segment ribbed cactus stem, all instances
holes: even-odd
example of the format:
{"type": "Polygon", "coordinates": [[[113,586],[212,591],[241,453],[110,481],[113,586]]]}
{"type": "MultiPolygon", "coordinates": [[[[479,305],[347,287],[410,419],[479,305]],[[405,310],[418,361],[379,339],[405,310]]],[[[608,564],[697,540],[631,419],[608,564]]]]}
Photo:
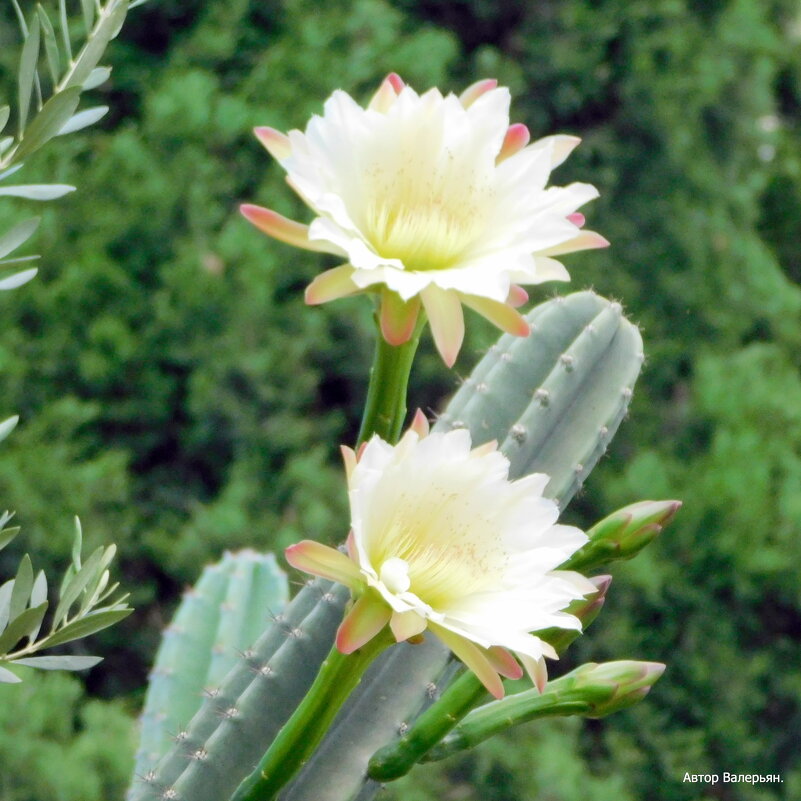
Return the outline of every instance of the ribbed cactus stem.
{"type": "Polygon", "coordinates": [[[171,624],[165,631],[152,673],[141,721],[140,746],[135,763],[135,776],[148,776],[201,706],[204,692],[211,692],[239,658],[239,653],[254,642],[272,615],[279,614],[285,605],[288,596],[286,576],[278,567],[273,555],[261,555],[250,549],[226,554],[218,564],[205,568],[196,586],[186,592],[171,624]]]}
{"type": "Polygon", "coordinates": [[[207,692],[200,708],[184,731],[179,733],[171,750],[149,774],[139,776],[132,785],[130,795],[132,801],[161,801],[166,798],[188,801],[217,801],[221,798],[227,799],[265,750],[263,744],[270,742],[313,681],[316,671],[329,648],[349,595],[347,588],[331,586],[330,582],[316,580],[306,585],[249,650],[245,652],[218,687],[207,692]]]}
{"type": "Polygon", "coordinates": [[[230,801],[274,801],[279,791],[308,760],[347,698],[360,681],[362,676],[374,659],[393,642],[387,629],[351,654],[343,654],[334,645],[322,665],[314,682],[290,718],[278,734],[252,773],[241,784],[230,801]]]}

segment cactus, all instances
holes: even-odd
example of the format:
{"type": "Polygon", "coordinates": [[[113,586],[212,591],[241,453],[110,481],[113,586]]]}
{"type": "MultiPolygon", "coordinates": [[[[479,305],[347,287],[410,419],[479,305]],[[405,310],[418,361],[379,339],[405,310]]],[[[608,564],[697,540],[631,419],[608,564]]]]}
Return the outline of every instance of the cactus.
{"type": "Polygon", "coordinates": [[[234,554],[226,553],[220,563],[206,567],[195,587],[186,592],[170,626],[166,629],[152,672],[141,721],[140,746],[136,756],[135,775],[147,775],[170,746],[175,736],[182,731],[200,706],[203,692],[217,686],[237,660],[239,652],[253,643],[264,628],[270,615],[279,615],[287,601],[288,587],[285,574],[277,565],[273,555],[261,555],[249,549],[234,554]]]}
{"type": "MultiPolygon", "coordinates": [[[[485,355],[440,416],[435,431],[467,426],[476,445],[496,438],[510,461],[510,477],[515,478],[533,472],[546,472],[552,477],[545,492],[564,507],[602,455],[624,416],[643,360],[641,339],[638,330],[622,317],[621,307],[590,292],[582,292],[545,302],[527,315],[533,331],[527,339],[506,335],[485,355]]],[[[366,779],[368,756],[406,730],[428,701],[425,693],[399,701],[381,680],[382,670],[396,677],[415,673],[415,683],[423,681],[416,674],[418,654],[414,647],[409,651],[395,647],[381,657],[356,692],[309,763],[283,793],[282,799],[314,798],[318,801],[341,801],[357,794],[366,779]],[[386,737],[354,712],[360,706],[399,722],[392,737],[386,737]]],[[[427,688],[440,686],[437,677],[449,660],[446,648],[433,641],[442,658],[428,676],[427,688]]],[[[373,796],[364,788],[358,797],[364,801],[373,796]]]]}
{"type": "MultiPolygon", "coordinates": [[[[529,313],[533,334],[525,340],[505,335],[487,354],[450,403],[435,427],[440,430],[467,426],[476,444],[497,438],[511,463],[511,478],[538,471],[552,475],[546,493],[564,506],[600,457],[623,418],[643,357],[638,331],[622,317],[621,308],[587,291],[547,302],[529,313]]],[[[220,690],[226,701],[207,699],[179,742],[146,780],[134,788],[133,800],[216,801],[229,796],[266,749],[312,681],[333,640],[348,594],[340,587],[317,591],[324,601],[291,625],[301,636],[287,637],[279,622],[266,631],[261,640],[283,639],[273,655],[254,647],[260,656],[244,660],[228,675],[220,690]]],[[[360,801],[370,799],[378,786],[366,780],[367,761],[376,750],[392,741],[420,712],[449,678],[448,652],[432,637],[422,646],[396,646],[380,657],[368,672],[312,758],[282,794],[284,800],[342,801],[358,795],[360,801]]],[[[287,608],[285,616],[295,621],[296,609],[306,609],[312,589],[304,589],[287,608]]]]}

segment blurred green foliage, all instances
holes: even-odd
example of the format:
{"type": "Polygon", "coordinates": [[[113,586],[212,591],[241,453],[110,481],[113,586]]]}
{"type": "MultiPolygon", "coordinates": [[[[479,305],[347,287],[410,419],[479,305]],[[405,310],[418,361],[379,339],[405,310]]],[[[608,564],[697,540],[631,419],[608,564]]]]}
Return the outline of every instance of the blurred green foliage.
{"type": "MultiPolygon", "coordinates": [[[[574,284],[619,298],[643,327],[648,359],[628,422],[569,514],[582,525],[639,498],[681,497],[686,506],[666,534],[635,561],[618,568],[603,616],[564,660],[638,658],[668,662],[668,671],[644,704],[602,722],[545,724],[483,746],[474,754],[418,771],[387,794],[393,798],[699,801],[699,793],[734,801],[792,800],[801,796],[797,743],[801,722],[801,380],[799,373],[801,290],[801,13],[793,0],[548,0],[536,3],[443,0],[227,1],[155,0],[134,11],[110,54],[114,75],[95,95],[113,109],[97,130],[32,159],[22,175],[75,184],[79,191],[48,211],[35,244],[44,257],[39,278],[1,302],[0,389],[6,414],[23,416],[0,461],[0,499],[18,512],[38,564],[66,562],[70,514],[80,513],[94,542],[116,541],[137,615],[97,639],[108,660],[90,675],[90,689],[105,694],[139,694],[162,625],[180,589],[226,547],[278,548],[305,535],[334,541],[343,535],[346,504],[336,445],[355,438],[372,339],[369,305],[359,297],[314,310],[303,307],[302,288],[328,261],[263,238],[235,214],[238,201],[254,201],[303,217],[280,172],[249,133],[252,126],[301,127],[336,86],[365,99],[385,73],[394,69],[415,86],[458,90],[478,77],[496,76],[512,89],[514,119],[526,122],[534,134],[579,133],[585,141],[554,179],[591,181],[603,194],[588,210],[589,225],[612,240],[612,249],[567,257],[574,284]],[[708,788],[682,783],[684,772],[782,773],[783,784],[708,788]]],[[[454,386],[426,341],[420,356],[410,401],[429,409],[454,386]]],[[[463,375],[494,333],[472,316],[469,342],[456,367],[463,375]]],[[[0,86],[9,87],[16,53],[0,49],[0,86]]],[[[0,226],[29,213],[33,203],[0,206],[0,226]]],[[[7,757],[3,770],[23,777],[27,762],[7,757]]],[[[33,785],[12,799],[41,799],[33,785]]]]}
{"type": "Polygon", "coordinates": [[[80,681],[72,675],[61,673],[42,674],[27,669],[24,683],[0,687],[0,774],[0,797],[5,801],[27,801],[49,799],[53,801],[106,801],[123,796],[133,763],[132,751],[135,746],[134,730],[129,714],[118,701],[101,701],[87,698],[80,681]]]}

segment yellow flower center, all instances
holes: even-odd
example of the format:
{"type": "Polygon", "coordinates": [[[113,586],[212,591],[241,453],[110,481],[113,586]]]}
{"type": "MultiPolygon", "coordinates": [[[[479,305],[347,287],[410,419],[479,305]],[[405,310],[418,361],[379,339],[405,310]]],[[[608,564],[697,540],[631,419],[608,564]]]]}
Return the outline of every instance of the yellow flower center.
{"type": "Polygon", "coordinates": [[[397,165],[396,171],[379,165],[369,171],[366,194],[368,201],[363,222],[366,235],[377,253],[386,258],[399,259],[408,270],[430,270],[445,269],[457,263],[465,251],[481,234],[485,227],[485,208],[491,192],[486,181],[478,177],[471,165],[457,162],[453,157],[441,159],[443,165],[418,157],[397,165]]]}

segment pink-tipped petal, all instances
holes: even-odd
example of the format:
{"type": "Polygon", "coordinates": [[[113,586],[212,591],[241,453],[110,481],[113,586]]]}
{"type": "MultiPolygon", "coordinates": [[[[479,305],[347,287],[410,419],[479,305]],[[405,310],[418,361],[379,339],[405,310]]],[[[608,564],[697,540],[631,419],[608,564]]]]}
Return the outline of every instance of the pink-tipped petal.
{"type": "Polygon", "coordinates": [[[346,539],[346,548],[349,558],[356,563],[358,560],[358,551],[355,538],[355,534],[351,528],[346,539]]]}
{"type": "Polygon", "coordinates": [[[524,337],[528,336],[530,332],[530,325],[517,311],[506,304],[482,297],[467,295],[462,295],[461,298],[464,304],[476,311],[502,330],[517,336],[524,337]]]}
{"type": "Polygon", "coordinates": [[[399,94],[405,86],[405,82],[403,80],[398,74],[393,72],[393,73],[388,74],[385,80],[391,85],[395,92],[399,94]]]}
{"type": "Polygon", "coordinates": [[[515,123],[510,126],[507,131],[500,151],[496,159],[496,163],[499,163],[523,149],[530,142],[530,133],[527,127],[521,123],[515,123]]]}
{"type": "Polygon", "coordinates": [[[553,169],[562,164],[581,141],[579,137],[568,135],[560,135],[547,137],[539,142],[550,142],[552,147],[551,167],[553,169]]]}
{"type": "Polygon", "coordinates": [[[350,447],[342,445],[340,446],[340,450],[345,468],[347,478],[350,479],[352,473],[356,466],[357,462],[356,454],[350,447]]]}
{"type": "Polygon", "coordinates": [[[443,290],[430,284],[421,294],[422,301],[429,319],[435,344],[446,365],[452,367],[457,357],[464,338],[464,320],[459,295],[454,290],[443,290]]]}
{"type": "Polygon", "coordinates": [[[309,226],[289,219],[270,209],[251,204],[241,204],[240,211],[245,218],[261,231],[271,237],[288,244],[308,250],[319,252],[330,252],[330,246],[320,242],[311,241],[308,236],[309,226]]]}
{"type": "Polygon", "coordinates": [[[309,305],[317,305],[362,291],[350,280],[355,268],[349,265],[341,265],[324,272],[315,277],[305,290],[305,302],[309,305]]]}
{"type": "Polygon", "coordinates": [[[491,90],[496,88],[498,84],[497,79],[484,79],[478,81],[467,88],[460,94],[459,99],[463,107],[467,108],[473,103],[482,95],[491,90]]]}
{"type": "Polygon", "coordinates": [[[526,303],[529,299],[528,292],[522,287],[518,285],[511,285],[508,296],[507,295],[506,303],[514,308],[518,308],[526,303]]]}
{"type": "Polygon", "coordinates": [[[262,126],[254,128],[254,133],[260,142],[265,148],[276,160],[280,161],[291,156],[291,147],[289,137],[273,128],[266,126],[262,126]]]}
{"type": "Polygon", "coordinates": [[[430,431],[430,427],[429,422],[422,410],[418,408],[415,413],[413,420],[409,428],[417,433],[420,439],[427,437],[430,431]]]}
{"type": "Polygon", "coordinates": [[[389,620],[391,615],[391,608],[372,592],[368,592],[357,599],[345,617],[336,634],[336,647],[342,654],[351,654],[368,642],[382,630],[389,620]]]}
{"type": "Polygon", "coordinates": [[[416,612],[411,610],[404,612],[393,612],[390,621],[390,627],[397,642],[403,642],[422,633],[427,628],[427,621],[420,615],[416,612]]]}
{"type": "Polygon", "coordinates": [[[379,88],[373,96],[368,105],[369,109],[381,112],[386,112],[394,103],[399,93],[403,87],[403,82],[397,74],[391,73],[382,82],[379,88]]]}
{"type": "Polygon", "coordinates": [[[520,654],[519,656],[532,682],[541,694],[544,690],[548,679],[547,666],[544,657],[535,658],[520,654]]]}
{"type": "Polygon", "coordinates": [[[410,339],[414,331],[420,308],[420,299],[416,296],[407,301],[403,301],[397,293],[385,289],[382,293],[380,312],[380,324],[383,337],[388,343],[394,346],[402,345],[410,339]]]}
{"type": "Polygon", "coordinates": [[[495,670],[501,675],[514,680],[521,678],[523,674],[523,669],[517,661],[508,650],[499,646],[494,646],[486,650],[487,657],[495,670]]]}
{"type": "Polygon", "coordinates": [[[302,571],[338,582],[352,588],[359,586],[362,582],[360,573],[358,568],[349,557],[335,549],[312,540],[305,540],[288,547],[285,551],[286,558],[290,565],[302,571]]]}
{"type": "Polygon", "coordinates": [[[609,246],[609,241],[604,237],[596,232],[587,230],[588,231],[581,230],[574,238],[548,249],[537,255],[550,256],[555,256],[583,250],[604,248],[609,246]]]}
{"type": "Polygon", "coordinates": [[[483,650],[470,641],[442,627],[431,624],[430,627],[448,648],[473,672],[485,687],[495,698],[500,699],[504,697],[504,686],[496,670],[483,650]]]}
{"type": "Polygon", "coordinates": [[[580,228],[584,226],[586,219],[582,213],[578,212],[573,213],[568,215],[567,218],[573,224],[580,228]]]}

